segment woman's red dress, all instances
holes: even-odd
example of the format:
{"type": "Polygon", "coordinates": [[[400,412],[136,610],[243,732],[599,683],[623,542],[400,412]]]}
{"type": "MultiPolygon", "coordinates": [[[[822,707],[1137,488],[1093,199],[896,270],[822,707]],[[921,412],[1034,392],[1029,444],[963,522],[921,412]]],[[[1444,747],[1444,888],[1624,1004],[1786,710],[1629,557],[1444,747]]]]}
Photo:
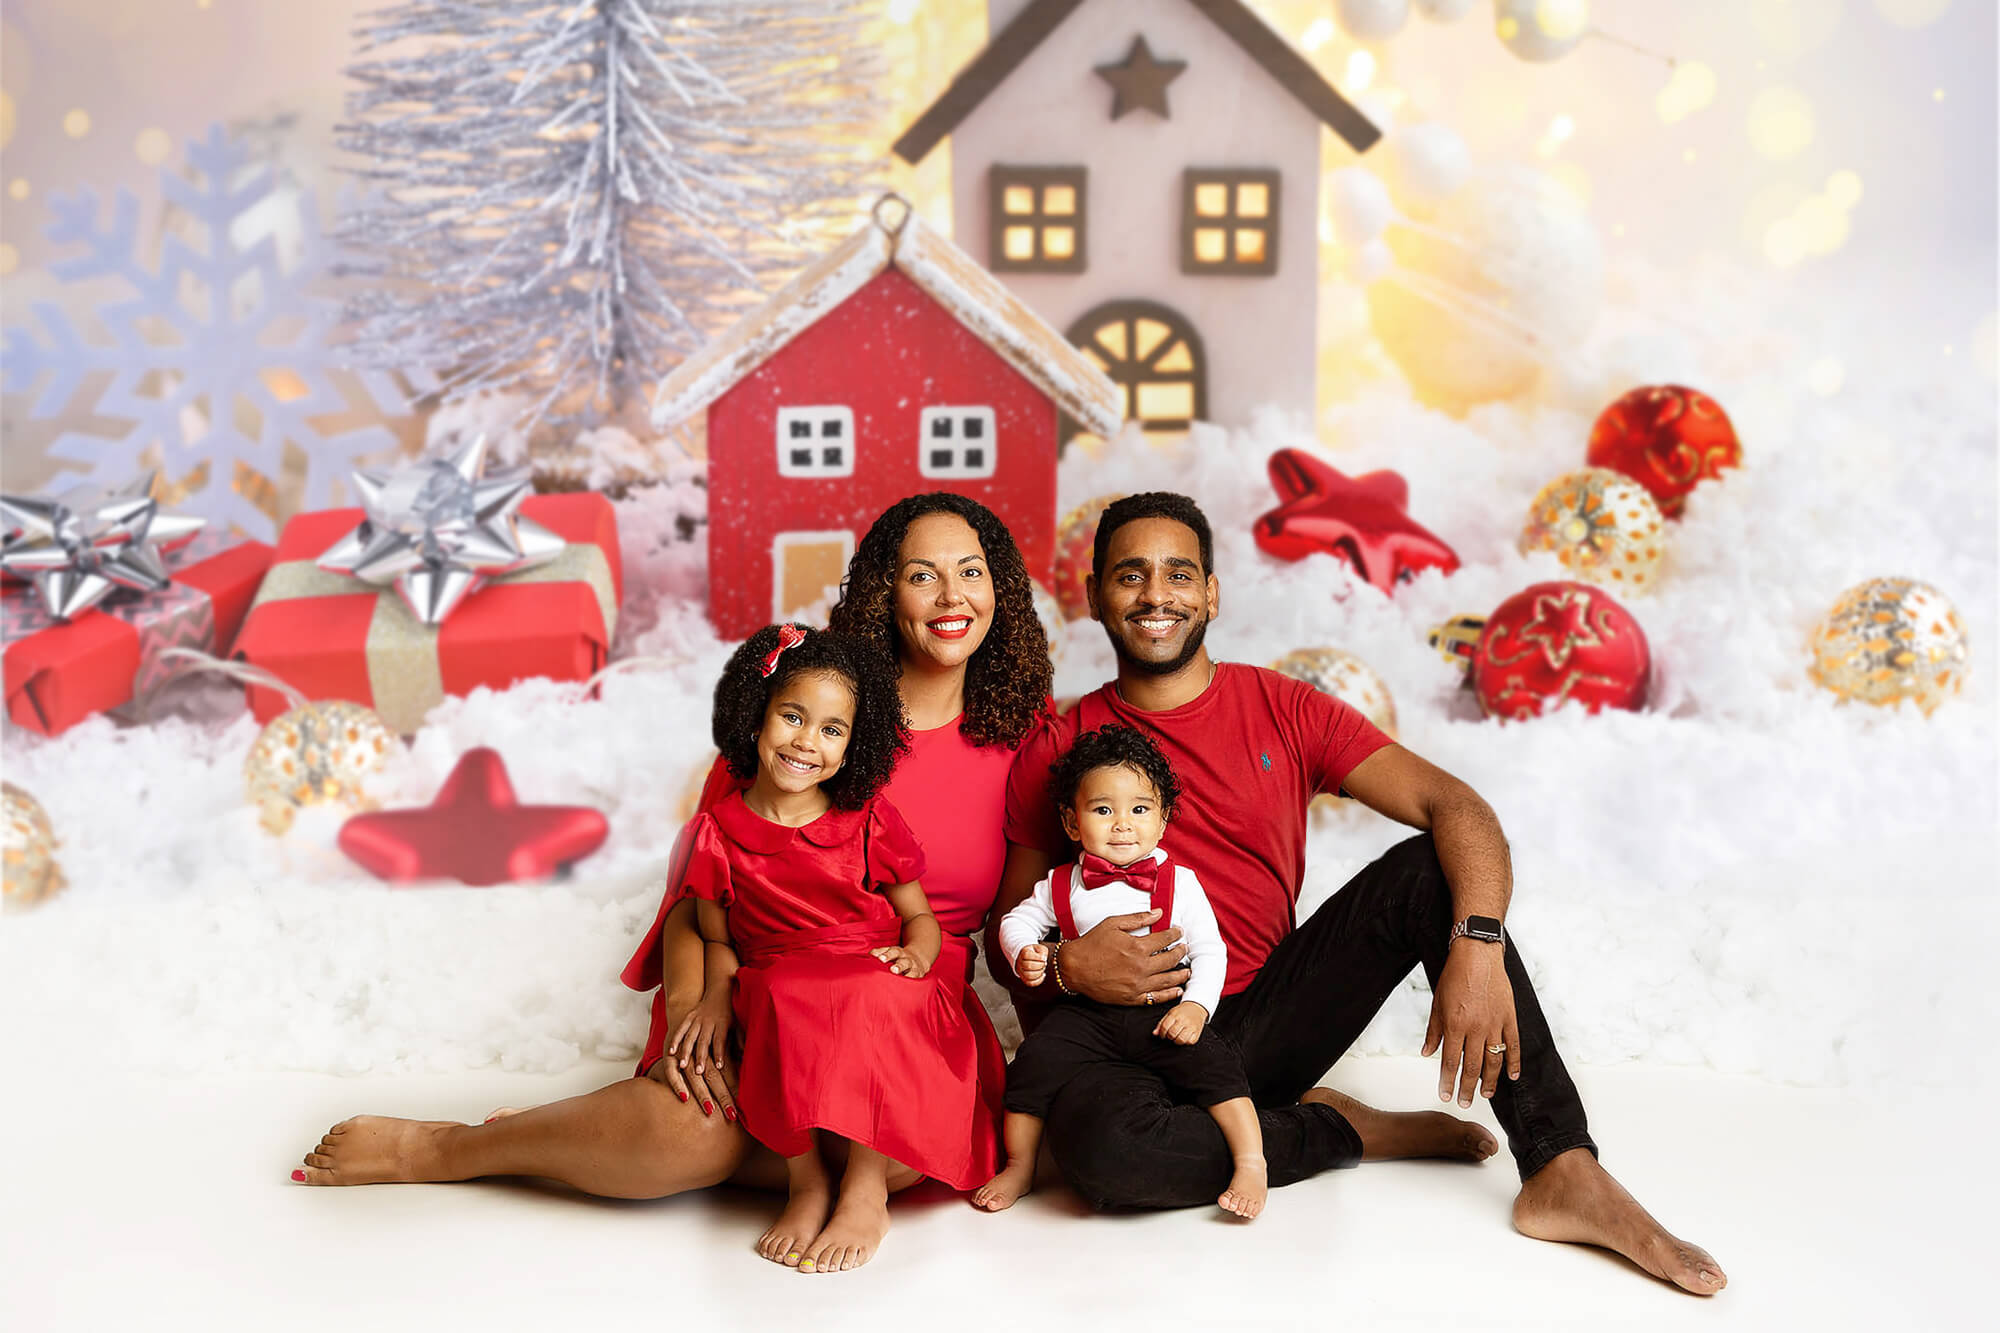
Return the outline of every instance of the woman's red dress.
{"type": "MultiPolygon", "coordinates": [[[[682,891],[722,904],[742,966],[735,977],[734,1012],[745,1042],[736,1101],[747,1132],[783,1157],[808,1151],[813,1128],[840,1135],[964,1191],[981,1185],[999,1168],[999,1097],[1005,1063],[989,1019],[970,987],[972,952],[964,938],[945,933],[939,958],[923,979],[898,976],[868,951],[900,940],[901,922],[881,890],[922,878],[924,853],[895,808],[879,797],[860,811],[833,810],[797,829],[763,820],[733,792],[691,822],[684,836],[687,865],[668,886],[669,902],[682,891]]],[[[632,960],[639,967],[649,951],[657,973],[657,930],[632,960]]]]}

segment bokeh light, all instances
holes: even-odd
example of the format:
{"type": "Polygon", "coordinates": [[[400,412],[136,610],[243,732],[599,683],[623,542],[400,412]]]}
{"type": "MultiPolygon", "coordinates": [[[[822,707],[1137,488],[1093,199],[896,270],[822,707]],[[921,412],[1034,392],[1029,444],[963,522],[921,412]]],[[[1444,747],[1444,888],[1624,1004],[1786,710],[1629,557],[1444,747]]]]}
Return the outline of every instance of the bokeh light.
{"type": "Polygon", "coordinates": [[[64,132],[71,138],[83,138],[90,132],[92,122],[88,112],[80,108],[74,108],[66,113],[62,122],[64,132]]]}
{"type": "Polygon", "coordinates": [[[156,166],[164,162],[171,155],[173,148],[172,139],[165,130],[157,127],[148,127],[135,138],[134,149],[139,161],[150,166],[156,166]]]}
{"type": "Polygon", "coordinates": [[[1815,131],[1812,103],[1796,89],[1785,86],[1774,86],[1759,93],[1752,103],[1748,115],[1747,128],[1752,147],[1761,156],[1774,160],[1783,160],[1796,156],[1812,143],[1815,131]]]}
{"type": "Polygon", "coordinates": [[[15,105],[11,95],[0,89],[0,147],[4,147],[12,140],[16,125],[15,105]]]}
{"type": "Polygon", "coordinates": [[[1821,357],[1809,367],[1806,373],[1806,384],[1813,393],[1823,397],[1830,397],[1838,393],[1844,383],[1845,373],[1843,364],[1835,357],[1821,357]]]}
{"type": "Polygon", "coordinates": [[[1951,0],[1873,0],[1874,7],[1885,20],[1898,27],[1913,28],[1927,26],[1943,16],[1951,8],[1951,0]]]}
{"type": "Polygon", "coordinates": [[[19,263],[19,251],[10,243],[0,242],[0,275],[13,274],[19,263]]]}
{"type": "Polygon", "coordinates": [[[7,189],[8,196],[17,201],[24,200],[29,197],[31,190],[30,182],[24,178],[18,177],[9,182],[7,189]]]}
{"type": "Polygon", "coordinates": [[[1655,98],[1656,111],[1663,123],[1675,123],[1711,105],[1717,92],[1717,77],[1712,67],[1700,61],[1686,60],[1676,65],[1667,83],[1655,98]]]}
{"type": "Polygon", "coordinates": [[[1843,169],[1832,174],[1826,182],[1824,193],[1836,206],[1844,210],[1850,210],[1858,204],[1863,196],[1863,184],[1860,176],[1855,171],[1843,169]]]}

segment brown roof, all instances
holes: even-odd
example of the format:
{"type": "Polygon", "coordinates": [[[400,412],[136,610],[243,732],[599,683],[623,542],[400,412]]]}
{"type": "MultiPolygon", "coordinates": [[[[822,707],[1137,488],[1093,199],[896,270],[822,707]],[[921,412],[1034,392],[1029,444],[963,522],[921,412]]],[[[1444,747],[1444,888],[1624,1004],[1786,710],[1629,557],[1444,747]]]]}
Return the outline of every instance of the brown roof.
{"type": "MultiPolygon", "coordinates": [[[[1067,16],[1087,0],[1033,0],[964,68],[945,91],[893,145],[893,151],[911,165],[920,161],[1005,80],[1067,16]]],[[[1382,132],[1320,76],[1315,68],[1239,0],[1187,0],[1272,76],[1289,93],[1358,152],[1364,152],[1380,138],[1382,132]]]]}
{"type": "Polygon", "coordinates": [[[892,196],[878,203],[869,224],[803,271],[776,294],[674,369],[656,391],[651,419],[662,430],[702,410],[885,269],[895,266],[978,338],[1088,430],[1106,438],[1116,433],[1124,418],[1122,393],[1094,362],[1026,306],[973,259],[923,223],[901,200],[892,196]]]}

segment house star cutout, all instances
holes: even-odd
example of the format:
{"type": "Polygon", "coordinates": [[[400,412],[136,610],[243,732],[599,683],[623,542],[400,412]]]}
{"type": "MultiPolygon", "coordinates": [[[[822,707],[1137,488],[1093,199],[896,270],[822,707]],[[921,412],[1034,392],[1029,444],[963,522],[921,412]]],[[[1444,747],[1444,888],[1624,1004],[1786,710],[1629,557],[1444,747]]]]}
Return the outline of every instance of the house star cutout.
{"type": "Polygon", "coordinates": [[[1094,71],[1116,90],[1110,118],[1116,120],[1133,110],[1151,110],[1164,119],[1170,119],[1167,86],[1187,68],[1186,61],[1159,61],[1153,56],[1143,35],[1137,35],[1123,63],[1096,66],[1094,71]]]}

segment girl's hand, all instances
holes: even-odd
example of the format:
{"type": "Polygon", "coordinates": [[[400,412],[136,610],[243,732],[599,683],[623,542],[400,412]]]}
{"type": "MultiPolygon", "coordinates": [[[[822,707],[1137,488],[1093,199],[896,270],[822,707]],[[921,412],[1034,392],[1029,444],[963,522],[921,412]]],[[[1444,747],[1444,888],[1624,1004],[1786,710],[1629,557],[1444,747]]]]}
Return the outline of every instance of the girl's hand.
{"type": "Polygon", "coordinates": [[[734,1076],[728,1066],[726,1047],[731,1015],[726,991],[719,996],[708,993],[682,1021],[668,1044],[662,1063],[672,1062],[694,1096],[700,1101],[705,1115],[713,1115],[719,1104],[725,1118],[733,1122],[737,1117],[733,1096],[734,1076]]]}
{"type": "Polygon", "coordinates": [[[929,969],[929,962],[913,951],[901,945],[880,947],[871,951],[872,955],[888,964],[894,973],[914,979],[924,977],[929,969]]]}
{"type": "Polygon", "coordinates": [[[1162,1018],[1153,1030],[1155,1035],[1182,1045],[1193,1045],[1199,1039],[1207,1018],[1207,1013],[1202,1005],[1187,1000],[1172,1007],[1162,1018]]]}
{"type": "Polygon", "coordinates": [[[1045,980],[1050,950],[1046,944],[1034,943],[1023,947],[1016,956],[1015,965],[1016,972],[1022,982],[1029,986],[1038,986],[1045,980]]]}

